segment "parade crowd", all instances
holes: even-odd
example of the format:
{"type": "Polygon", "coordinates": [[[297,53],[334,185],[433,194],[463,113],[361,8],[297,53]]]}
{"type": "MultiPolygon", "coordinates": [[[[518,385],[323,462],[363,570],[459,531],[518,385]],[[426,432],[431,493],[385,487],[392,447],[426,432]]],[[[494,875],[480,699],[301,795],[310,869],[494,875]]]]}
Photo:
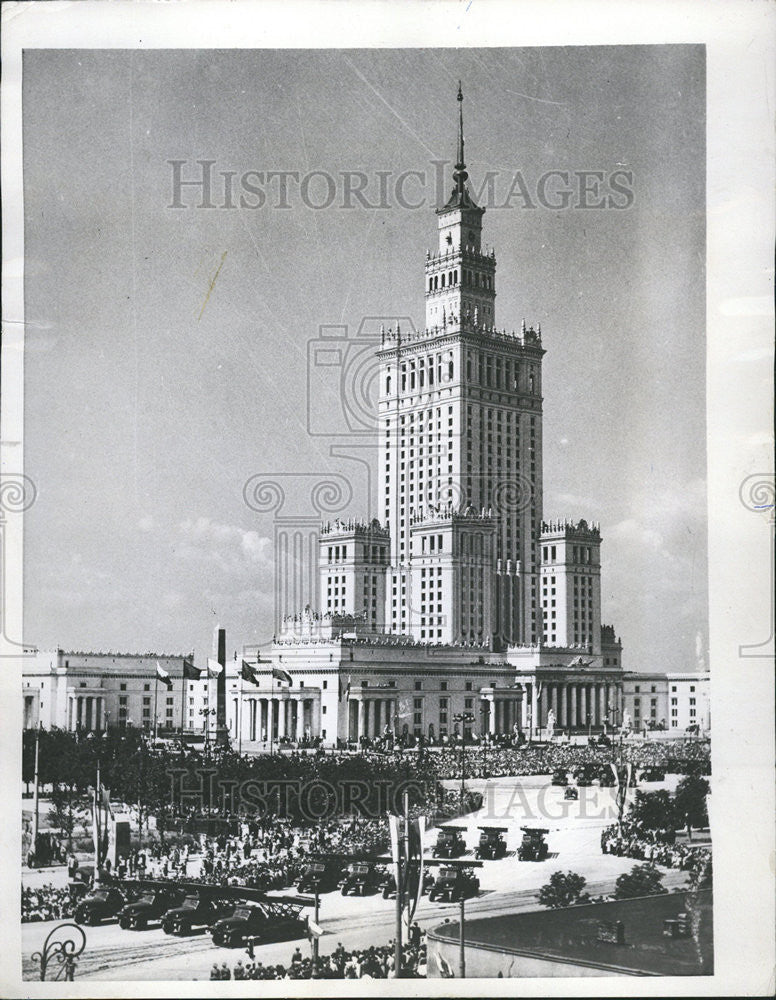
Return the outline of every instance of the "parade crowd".
{"type": "Polygon", "coordinates": [[[114,874],[119,878],[143,877],[215,884],[241,885],[264,891],[289,887],[298,881],[316,853],[369,854],[379,853],[388,847],[387,822],[383,819],[366,819],[352,816],[336,821],[332,820],[313,827],[296,826],[286,822],[269,820],[242,822],[238,834],[233,835],[223,833],[211,838],[201,834],[199,872],[195,871],[191,853],[187,847],[163,848],[158,840],[146,853],[137,851],[128,861],[121,863],[114,874]]]}
{"type": "MultiPolygon", "coordinates": [[[[538,744],[527,742],[515,747],[491,747],[481,744],[467,746],[464,756],[465,777],[506,776],[520,776],[547,774],[561,769],[570,770],[584,765],[597,764],[608,766],[613,756],[613,748],[559,742],[538,744]]],[[[688,769],[698,769],[703,773],[709,773],[710,750],[708,742],[689,739],[667,742],[659,741],[616,744],[616,753],[637,769],[658,768],[669,773],[687,773],[688,769]]],[[[435,751],[429,754],[439,779],[455,779],[461,776],[462,754],[460,747],[435,751]]]]}
{"type": "Polygon", "coordinates": [[[691,870],[704,863],[710,855],[710,849],[704,846],[675,843],[675,835],[670,831],[645,831],[625,820],[619,831],[616,824],[604,828],[601,834],[601,848],[603,853],[640,860],[645,860],[665,866],[682,870],[691,870]]]}
{"type": "MultiPolygon", "coordinates": [[[[244,964],[241,960],[230,970],[226,963],[212,965],[210,980],[349,979],[378,979],[395,978],[394,942],[385,945],[347,951],[341,944],[329,955],[322,956],[316,960],[303,957],[300,948],[295,949],[288,967],[281,964],[265,964],[253,959],[244,964]]],[[[409,930],[410,941],[402,947],[402,978],[426,978],[426,949],[425,936],[416,923],[409,930]]]]}
{"type": "Polygon", "coordinates": [[[70,918],[73,913],[73,906],[70,891],[68,887],[57,888],[50,883],[36,888],[23,887],[21,897],[21,922],[43,921],[70,918]]]}

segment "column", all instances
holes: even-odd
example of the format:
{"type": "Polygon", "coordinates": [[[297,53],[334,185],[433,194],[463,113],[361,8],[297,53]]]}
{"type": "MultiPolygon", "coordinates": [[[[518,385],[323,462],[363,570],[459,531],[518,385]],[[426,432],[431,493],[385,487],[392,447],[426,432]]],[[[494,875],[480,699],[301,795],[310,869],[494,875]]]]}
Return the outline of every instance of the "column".
{"type": "Polygon", "coordinates": [[[587,687],[586,683],[579,686],[579,694],[580,700],[579,705],[580,725],[586,728],[588,723],[587,714],[588,710],[587,687]]]}
{"type": "Polygon", "coordinates": [[[607,712],[606,709],[606,689],[604,684],[600,684],[598,689],[599,693],[599,725],[603,726],[603,722],[606,717],[607,712]]]}
{"type": "Polygon", "coordinates": [[[101,721],[102,709],[102,698],[98,696],[95,699],[95,730],[100,733],[102,729],[101,721]]]}
{"type": "Polygon", "coordinates": [[[361,724],[359,730],[359,736],[368,736],[369,714],[369,699],[363,699],[361,709],[361,724]]]}
{"type": "Polygon", "coordinates": [[[555,716],[556,725],[560,726],[559,701],[559,697],[558,684],[553,683],[551,687],[551,706],[555,716]]]}
{"type": "Polygon", "coordinates": [[[565,729],[568,725],[568,708],[567,701],[568,687],[565,683],[560,685],[559,698],[559,724],[565,729]]]}
{"type": "Polygon", "coordinates": [[[488,732],[492,735],[494,735],[496,731],[495,726],[495,702],[493,698],[488,699],[489,711],[487,714],[487,720],[488,732]]]}
{"type": "Polygon", "coordinates": [[[383,700],[381,699],[376,699],[374,705],[374,736],[378,738],[381,734],[381,711],[383,700]]]}
{"type": "Polygon", "coordinates": [[[531,685],[531,714],[532,726],[534,733],[539,724],[538,711],[537,685],[535,679],[531,685]]]}
{"type": "Polygon", "coordinates": [[[597,709],[596,684],[591,684],[589,688],[589,701],[591,720],[593,727],[598,725],[597,709]]]}
{"type": "Polygon", "coordinates": [[[569,716],[569,727],[574,729],[578,724],[578,692],[576,684],[569,684],[569,699],[570,703],[569,716]]]}

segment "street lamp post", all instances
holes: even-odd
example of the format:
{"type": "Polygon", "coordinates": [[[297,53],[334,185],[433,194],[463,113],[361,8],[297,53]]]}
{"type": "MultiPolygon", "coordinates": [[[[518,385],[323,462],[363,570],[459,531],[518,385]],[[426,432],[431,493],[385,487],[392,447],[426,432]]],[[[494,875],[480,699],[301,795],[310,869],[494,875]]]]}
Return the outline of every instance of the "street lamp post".
{"type": "Polygon", "coordinates": [[[205,747],[206,757],[209,753],[209,739],[210,717],[216,715],[216,709],[205,708],[199,708],[199,713],[203,718],[203,726],[205,738],[205,747]]]}
{"type": "Polygon", "coordinates": [[[487,752],[490,735],[490,728],[489,724],[490,718],[490,703],[486,700],[481,707],[481,712],[483,720],[483,732],[482,736],[483,746],[483,776],[488,778],[487,761],[487,752]]]}

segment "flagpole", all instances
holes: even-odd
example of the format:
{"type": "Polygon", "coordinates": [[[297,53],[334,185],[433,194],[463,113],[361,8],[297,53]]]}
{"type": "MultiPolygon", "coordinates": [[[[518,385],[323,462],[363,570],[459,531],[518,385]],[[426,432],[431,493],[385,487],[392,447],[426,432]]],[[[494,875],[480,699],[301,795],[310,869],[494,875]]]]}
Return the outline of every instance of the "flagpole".
{"type": "Polygon", "coordinates": [[[159,679],[158,674],[158,668],[155,675],[154,709],[154,727],[153,729],[154,741],[156,741],[157,735],[157,713],[158,691],[158,683],[159,679]]]}
{"type": "Polygon", "coordinates": [[[186,681],[185,662],[185,657],[182,669],[181,705],[181,726],[180,730],[181,742],[183,739],[183,735],[185,715],[185,685],[186,681]]]}
{"type": "Polygon", "coordinates": [[[241,756],[243,719],[243,685],[244,679],[243,674],[242,663],[241,661],[240,680],[240,694],[237,717],[238,733],[238,755],[241,756]]]}

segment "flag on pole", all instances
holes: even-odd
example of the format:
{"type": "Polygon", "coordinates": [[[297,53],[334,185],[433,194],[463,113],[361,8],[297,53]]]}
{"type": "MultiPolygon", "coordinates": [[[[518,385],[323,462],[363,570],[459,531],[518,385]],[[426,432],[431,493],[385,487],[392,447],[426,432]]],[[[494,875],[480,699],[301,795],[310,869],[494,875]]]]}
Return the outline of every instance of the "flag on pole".
{"type": "Polygon", "coordinates": [[[410,821],[409,834],[409,856],[406,867],[407,877],[406,895],[407,903],[406,918],[408,928],[413,918],[417,907],[422,895],[424,869],[423,858],[423,847],[426,819],[423,815],[410,821]]]}
{"type": "Polygon", "coordinates": [[[348,679],[348,683],[344,689],[343,686],[342,677],[340,677],[338,681],[338,700],[342,702],[343,694],[344,694],[347,701],[350,695],[350,676],[348,679]]]}
{"type": "Polygon", "coordinates": [[[183,679],[200,681],[202,671],[194,666],[193,662],[188,659],[184,659],[183,664],[183,679]]]}
{"type": "Polygon", "coordinates": [[[171,678],[169,672],[163,669],[158,661],[156,661],[156,678],[166,686],[167,690],[171,690],[173,686],[173,683],[171,678]]]}
{"type": "Polygon", "coordinates": [[[257,676],[255,669],[244,660],[242,660],[241,667],[241,678],[257,686],[260,686],[260,681],[257,676]]]}
{"type": "Polygon", "coordinates": [[[208,657],[207,666],[208,676],[212,678],[218,677],[222,671],[223,668],[218,661],[208,657]]]}
{"type": "Polygon", "coordinates": [[[286,671],[279,667],[273,666],[272,669],[272,674],[273,678],[289,684],[289,686],[293,684],[293,680],[290,674],[286,671]]]}

